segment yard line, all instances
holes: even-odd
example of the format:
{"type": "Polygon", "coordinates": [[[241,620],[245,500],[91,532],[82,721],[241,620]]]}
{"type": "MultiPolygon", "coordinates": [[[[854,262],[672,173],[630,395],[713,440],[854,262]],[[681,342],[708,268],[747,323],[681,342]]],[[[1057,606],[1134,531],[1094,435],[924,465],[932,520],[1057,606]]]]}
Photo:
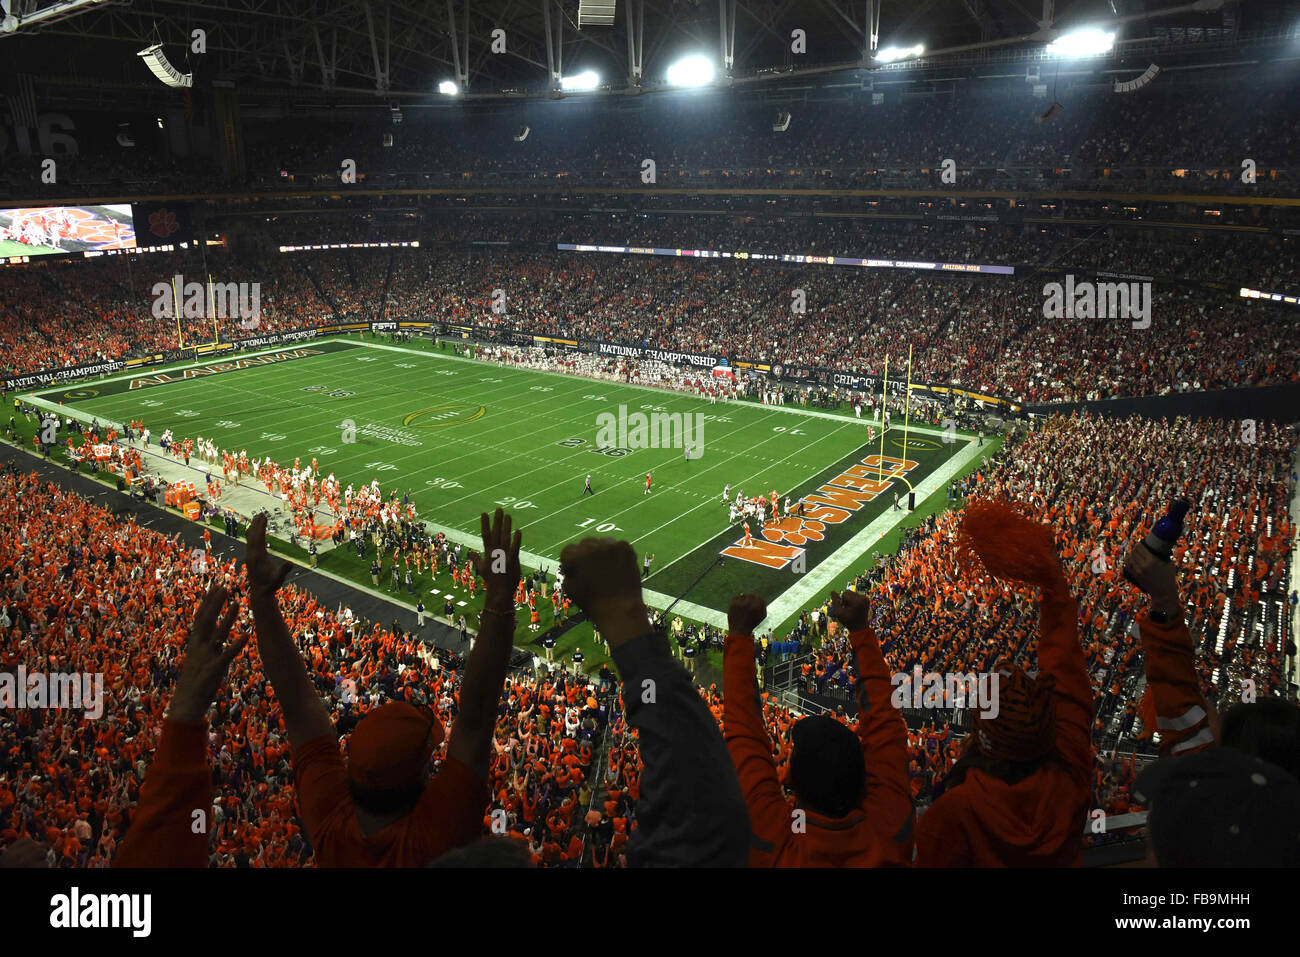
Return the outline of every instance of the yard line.
{"type": "MultiPolygon", "coordinates": [[[[766,408],[802,416],[842,421],[864,425],[873,424],[878,425],[879,419],[859,419],[847,415],[820,411],[796,406],[779,406],[766,406],[766,408]]],[[[660,394],[667,392],[687,396],[693,394],[635,383],[625,383],[545,370],[528,370],[536,374],[561,377],[567,379],[579,378],[593,382],[607,382],[627,388],[641,389],[660,394]]],[[[425,356],[435,355],[424,351],[376,343],[363,343],[365,347],[425,356]]],[[[480,365],[491,365],[490,361],[466,358],[458,355],[446,356],[435,356],[450,361],[480,365]]],[[[945,431],[931,427],[912,424],[909,430],[932,435],[944,435],[945,431]]],[[[717,403],[719,407],[729,408],[738,405],[761,405],[761,403],[751,403],[738,399],[723,403],[717,403]]],[[[890,428],[898,428],[893,423],[890,428]]]]}
{"type": "MultiPolygon", "coordinates": [[[[539,522],[547,520],[559,514],[564,511],[577,505],[582,504],[581,499],[580,500],[569,505],[565,506],[558,511],[554,512],[549,515],[542,518],[534,522],[528,523],[529,524],[521,527],[525,528],[530,526],[528,525],[538,524],[539,522]]],[[[763,421],[768,417],[764,415],[764,417],[754,421],[755,422],[743,425],[731,430],[727,434],[728,436],[732,435],[742,430],[742,429],[746,429],[758,424],[763,421]]],[[[549,491],[551,489],[575,480],[571,478],[569,478],[559,482],[558,482],[544,489],[540,492],[535,494],[541,494],[541,492],[549,491]]],[[[623,514],[639,506],[633,505],[628,508],[621,511],[610,517],[610,521],[611,520],[619,515],[623,514]]],[[[678,485],[670,486],[666,486],[664,490],[673,489],[680,487],[680,482],[678,485]]],[[[771,437],[771,439],[765,440],[763,442],[770,441],[775,438],[782,433],[779,433],[771,437]]],[[[733,461],[738,456],[733,456],[727,459],[728,462],[733,461]]],[[[737,455],[742,455],[745,453],[737,453],[737,455]]],[[[692,477],[698,477],[699,473],[695,473],[697,475],[692,477]]]]}
{"type": "MultiPolygon", "coordinates": [[[[827,433],[810,444],[811,445],[804,446],[782,460],[778,464],[783,463],[793,456],[801,452],[805,452],[814,445],[838,433],[845,426],[841,426],[827,433]]],[[[709,503],[707,499],[706,501],[653,530],[640,536],[632,541],[638,541],[671,524],[694,511],[709,503]]],[[[743,457],[743,452],[742,455],[732,457],[724,460],[702,471],[707,472],[722,465],[729,465],[735,462],[737,458],[743,457]]],[[[774,433],[774,434],[751,448],[757,448],[767,443],[781,437],[788,437],[787,433],[774,433]]],[[[610,515],[608,520],[612,521],[621,515],[640,507],[639,505],[635,504],[611,516],[610,515]]],[[[776,467],[777,466],[773,465],[766,468],[757,473],[754,478],[776,467]]],[[[703,473],[697,472],[692,478],[697,478],[703,473]]],[[[696,549],[690,549],[684,554],[690,554],[696,549]]],[[[739,483],[736,488],[742,488],[744,483],[739,483]]],[[[759,422],[765,420],[769,416],[764,416],[759,422]]],[[[684,555],[672,561],[676,561],[685,556],[684,555]]],[[[667,488],[675,488],[679,486],[670,486],[667,488]]]]}

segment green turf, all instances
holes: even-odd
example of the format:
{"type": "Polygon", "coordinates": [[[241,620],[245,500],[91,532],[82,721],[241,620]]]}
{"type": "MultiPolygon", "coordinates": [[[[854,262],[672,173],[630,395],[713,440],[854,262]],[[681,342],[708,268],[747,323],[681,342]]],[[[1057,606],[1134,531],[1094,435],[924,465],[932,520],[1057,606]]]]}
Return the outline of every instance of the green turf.
{"type": "Polygon", "coordinates": [[[7,239],[0,241],[0,257],[30,256],[34,257],[46,255],[66,255],[67,251],[53,248],[47,245],[37,246],[7,239]]]}
{"type": "MultiPolygon", "coordinates": [[[[805,494],[881,448],[879,433],[868,448],[865,423],[847,415],[832,418],[799,415],[749,402],[714,404],[672,392],[468,362],[422,344],[393,351],[370,338],[298,343],[275,352],[283,358],[240,370],[184,373],[174,367],[166,383],[151,368],[131,377],[44,390],[40,396],[109,421],[145,420],[155,439],[168,427],[180,438],[202,435],[257,459],[269,454],[282,464],[317,457],[323,470],[358,485],[376,477],[385,489],[409,490],[423,520],[466,534],[477,533],[479,512],[500,506],[514,513],[528,555],[554,569],[563,546],[593,533],[631,540],[639,555],[655,555],[648,589],[673,597],[690,588],[687,601],[721,613],[736,590],[758,590],[772,600],[798,582],[791,568],[770,569],[735,559],[717,567],[717,552],[740,539],[719,500],[725,483],[752,493],[805,494]],[[629,412],[703,414],[703,456],[687,463],[681,448],[603,450],[596,447],[600,413],[617,414],[620,404],[629,412]],[[596,495],[582,496],[583,477],[590,472],[596,495]],[[644,495],[645,472],[654,472],[652,492],[644,495]]],[[[822,541],[807,543],[806,571],[810,572],[892,504],[892,491],[862,505],[847,522],[826,527],[822,541]]],[[[914,484],[963,446],[912,433],[907,456],[918,464],[906,477],[914,484]]],[[[344,551],[322,555],[321,567],[371,588],[366,562],[344,551]]],[[[590,647],[590,626],[565,634],[559,652],[583,644],[589,665],[604,658],[590,647]]],[[[896,428],[885,438],[885,455],[901,455],[901,433],[896,428]]],[[[920,508],[943,507],[941,491],[920,508]]],[[[432,613],[443,610],[440,597],[425,601],[432,613]]],[[[472,619],[477,601],[456,610],[472,619]]],[[[549,602],[543,603],[542,626],[551,623],[549,602]]],[[[793,616],[768,624],[779,632],[793,616]]],[[[534,637],[521,625],[518,643],[534,637]]],[[[201,369],[231,362],[217,357],[201,369]]]]}

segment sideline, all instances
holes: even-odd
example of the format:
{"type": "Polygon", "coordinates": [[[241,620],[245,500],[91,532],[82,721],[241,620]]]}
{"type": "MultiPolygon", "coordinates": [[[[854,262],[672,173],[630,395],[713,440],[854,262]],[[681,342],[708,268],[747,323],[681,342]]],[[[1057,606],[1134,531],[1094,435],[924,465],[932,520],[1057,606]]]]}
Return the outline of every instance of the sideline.
{"type": "MultiPolygon", "coordinates": [[[[769,607],[768,622],[780,625],[805,602],[866,553],[873,541],[878,541],[906,518],[907,512],[895,519],[886,511],[816,566],[804,579],[785,591],[769,607]]],[[[966,449],[957,453],[920,483],[916,490],[920,503],[924,503],[977,455],[980,447],[969,441],[966,449]]],[[[470,364],[482,368],[495,363],[456,355],[371,342],[336,335],[304,342],[324,343],[337,342],[406,355],[470,364]]],[[[736,400],[719,404],[727,408],[739,404],[759,406],[766,412],[784,412],[808,418],[819,418],[846,424],[878,424],[880,419],[864,419],[794,406],[767,405],[736,400]]],[[[714,406],[718,405],[690,392],[525,367],[512,369],[571,380],[576,378],[660,394],[667,392],[714,406]]],[[[727,625],[726,613],[681,599],[675,607],[693,619],[724,629],[727,625]]],[[[70,406],[60,405],[29,393],[25,400],[33,406],[84,422],[99,419],[70,406]]],[[[472,547],[481,547],[479,537],[439,523],[421,519],[431,533],[442,532],[449,541],[472,547]]],[[[559,558],[521,550],[520,562],[536,570],[544,567],[558,569],[559,558]]],[[[643,597],[648,606],[662,611],[674,603],[674,597],[644,588],[643,597]]],[[[317,568],[317,572],[382,598],[380,593],[317,568]]],[[[909,426],[909,432],[941,437],[945,431],[921,426],[909,426]]],[[[293,343],[241,355],[251,357],[283,351],[287,347],[301,347],[293,343]]],[[[86,381],[104,383],[142,377],[142,373],[86,381]]],[[[209,361],[174,367],[174,371],[215,364],[209,361]]],[[[257,488],[239,487],[246,491],[261,494],[278,503],[276,497],[257,488]]],[[[146,453],[171,464],[167,457],[146,449],[146,453]]],[[[120,430],[123,423],[99,420],[120,430]]],[[[899,426],[894,422],[888,431],[896,432],[899,426]]],[[[197,473],[206,474],[206,470],[188,467],[197,473]]],[[[401,602],[392,602],[413,609],[401,602]]]]}

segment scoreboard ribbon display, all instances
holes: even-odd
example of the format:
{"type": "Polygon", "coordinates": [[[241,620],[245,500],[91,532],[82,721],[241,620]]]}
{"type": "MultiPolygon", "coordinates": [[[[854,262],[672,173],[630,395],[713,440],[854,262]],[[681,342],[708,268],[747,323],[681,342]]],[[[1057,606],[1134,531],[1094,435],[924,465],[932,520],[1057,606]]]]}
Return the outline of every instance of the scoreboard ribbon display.
{"type": "Polygon", "coordinates": [[[963,264],[885,259],[866,259],[849,257],[800,254],[767,254],[742,251],[701,250],[695,249],[593,245],[557,243],[556,248],[560,251],[614,253],[718,259],[734,259],[788,263],[854,266],[868,268],[891,268],[947,272],[1014,275],[1014,267],[982,264],[963,264]]]}

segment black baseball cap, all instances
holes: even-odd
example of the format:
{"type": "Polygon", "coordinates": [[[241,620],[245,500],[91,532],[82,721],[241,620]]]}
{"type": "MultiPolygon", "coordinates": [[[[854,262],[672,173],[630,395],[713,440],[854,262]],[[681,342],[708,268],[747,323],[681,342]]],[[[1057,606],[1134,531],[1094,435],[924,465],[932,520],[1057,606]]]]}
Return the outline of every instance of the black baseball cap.
{"type": "Polygon", "coordinates": [[[1161,867],[1300,867],[1300,782],[1283,768],[1229,747],[1214,747],[1186,757],[1160,759],[1141,773],[1133,786],[1134,800],[1149,809],[1148,830],[1157,861],[1161,867]]]}

